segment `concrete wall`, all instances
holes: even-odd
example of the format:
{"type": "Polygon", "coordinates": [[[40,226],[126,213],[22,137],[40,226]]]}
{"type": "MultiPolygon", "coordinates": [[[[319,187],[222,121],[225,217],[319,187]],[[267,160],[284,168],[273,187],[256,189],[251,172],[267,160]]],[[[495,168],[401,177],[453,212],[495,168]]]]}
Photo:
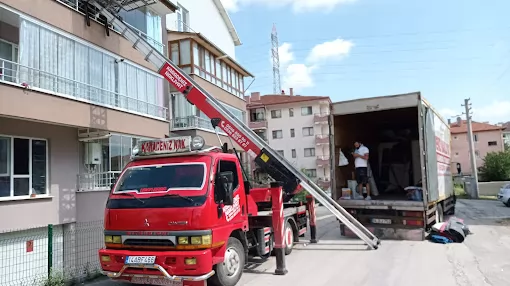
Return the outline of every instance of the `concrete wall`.
{"type": "Polygon", "coordinates": [[[502,186],[507,184],[510,183],[510,181],[505,181],[507,182],[479,182],[479,195],[486,196],[496,196],[502,186]]]}
{"type": "MultiPolygon", "coordinates": [[[[181,0],[177,3],[189,11],[189,25],[191,29],[190,32],[201,33],[203,35],[231,57],[235,59],[235,45],[226,25],[212,0],[203,0],[199,1],[193,0],[181,0]]],[[[166,21],[167,29],[177,31],[177,13],[166,15],[166,21]]]]}
{"type": "Polygon", "coordinates": [[[0,220],[0,231],[41,227],[51,224],[73,223],[76,219],[76,203],[75,192],[79,168],[78,163],[79,153],[77,137],[77,130],[73,128],[0,117],[0,134],[6,135],[42,138],[48,140],[49,180],[48,184],[50,196],[46,198],[40,198],[17,201],[0,201],[0,218],[10,218],[0,220]]]}
{"type": "MultiPolygon", "coordinates": [[[[502,131],[485,131],[483,132],[474,132],[478,138],[477,142],[474,142],[475,148],[478,152],[479,155],[476,160],[478,167],[482,166],[484,162],[483,160],[488,152],[496,152],[504,150],[502,139],[502,131]],[[496,141],[498,145],[494,146],[489,146],[487,142],[496,141]]],[[[467,133],[462,133],[458,134],[452,134],[452,167],[454,172],[456,173],[456,163],[461,163],[462,174],[471,174],[470,158],[469,151],[469,145],[467,137],[467,133]]]]}

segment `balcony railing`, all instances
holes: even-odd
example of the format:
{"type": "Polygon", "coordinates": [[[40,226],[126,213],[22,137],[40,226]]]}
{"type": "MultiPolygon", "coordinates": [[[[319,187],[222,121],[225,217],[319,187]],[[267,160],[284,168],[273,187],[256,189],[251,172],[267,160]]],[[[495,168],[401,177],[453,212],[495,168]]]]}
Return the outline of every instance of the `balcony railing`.
{"type": "Polygon", "coordinates": [[[268,124],[266,120],[260,120],[258,121],[250,121],[248,124],[250,129],[267,129],[268,124]]]}
{"type": "Polygon", "coordinates": [[[329,141],[329,135],[325,134],[317,134],[315,140],[315,141],[317,145],[323,144],[327,144],[331,143],[329,141]]]}
{"type": "Polygon", "coordinates": [[[314,122],[317,124],[327,124],[328,122],[329,114],[330,116],[329,112],[324,112],[322,113],[318,113],[314,114],[314,122]]]}
{"type": "Polygon", "coordinates": [[[316,163],[317,166],[325,166],[330,164],[330,158],[329,156],[321,155],[322,156],[317,156],[316,163]]]}
{"type": "Polygon", "coordinates": [[[115,182],[116,178],[120,175],[121,171],[108,171],[110,172],[90,173],[78,174],[78,191],[100,191],[109,190],[112,184],[115,182]]]}
{"type": "MultiPolygon", "coordinates": [[[[187,117],[178,117],[170,120],[170,127],[172,131],[184,130],[197,129],[201,129],[215,132],[210,120],[209,120],[196,116],[189,116],[187,117]]],[[[222,129],[217,128],[218,134],[227,135],[222,129]]]]}
{"type": "Polygon", "coordinates": [[[107,107],[116,108],[141,114],[163,119],[167,119],[167,108],[132,98],[110,91],[46,72],[21,65],[17,63],[5,60],[0,58],[0,81],[12,83],[25,88],[28,90],[35,89],[39,89],[38,91],[50,93],[59,96],[88,102],[101,105],[107,107]]]}
{"type": "MultiPolygon", "coordinates": [[[[85,15],[85,8],[86,0],[54,0],[74,10],[83,15],[85,15]]],[[[145,33],[126,22],[125,23],[137,32],[139,36],[143,38],[151,45],[156,49],[161,52],[163,52],[165,45],[154,39],[150,37],[145,33]]],[[[101,15],[93,11],[89,12],[91,20],[96,21],[101,24],[104,23],[100,19],[101,15]]],[[[109,25],[111,29],[117,32],[123,32],[116,27],[109,25]]],[[[89,6],[89,9],[95,9],[95,6],[89,6]]]]}

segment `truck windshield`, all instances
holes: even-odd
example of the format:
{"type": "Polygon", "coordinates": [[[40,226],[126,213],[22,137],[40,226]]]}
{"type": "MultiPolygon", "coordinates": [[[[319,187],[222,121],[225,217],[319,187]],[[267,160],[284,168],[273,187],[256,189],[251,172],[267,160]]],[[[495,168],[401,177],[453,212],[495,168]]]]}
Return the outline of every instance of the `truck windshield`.
{"type": "Polygon", "coordinates": [[[128,168],[119,180],[114,193],[120,192],[131,191],[139,193],[164,193],[170,190],[202,190],[205,182],[205,164],[198,163],[175,164],[148,166],[140,166],[128,168]]]}

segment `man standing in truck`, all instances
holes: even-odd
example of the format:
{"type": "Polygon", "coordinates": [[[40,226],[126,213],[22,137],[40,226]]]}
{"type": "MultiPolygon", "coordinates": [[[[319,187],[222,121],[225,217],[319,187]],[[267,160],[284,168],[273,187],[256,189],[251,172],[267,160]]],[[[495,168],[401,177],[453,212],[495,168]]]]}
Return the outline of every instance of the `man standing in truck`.
{"type": "Polygon", "coordinates": [[[368,167],[369,149],[365,146],[359,141],[355,141],[354,145],[356,149],[353,153],[355,168],[355,172],[357,183],[358,193],[362,195],[366,201],[371,199],[370,194],[370,189],[368,181],[368,167]],[[363,193],[363,187],[366,187],[366,194],[363,193]]]}

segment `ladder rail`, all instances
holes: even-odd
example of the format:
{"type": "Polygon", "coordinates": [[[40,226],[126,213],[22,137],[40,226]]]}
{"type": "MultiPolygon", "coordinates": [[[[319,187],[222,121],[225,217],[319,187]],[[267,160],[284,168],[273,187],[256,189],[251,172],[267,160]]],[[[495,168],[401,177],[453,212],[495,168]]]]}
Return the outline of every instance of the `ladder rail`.
{"type": "Polygon", "coordinates": [[[185,73],[162,53],[157,50],[141,37],[130,26],[126,24],[107,8],[119,10],[119,4],[115,5],[115,0],[94,0],[89,3],[98,8],[100,13],[107,18],[108,23],[122,28],[121,35],[133,43],[133,47],[145,55],[145,60],[153,64],[160,69],[159,73],[177,89],[186,96],[189,102],[195,105],[210,118],[219,117],[222,121],[221,128],[253,158],[263,151],[270,154],[299,180],[299,184],[313,196],[348,227],[372,249],[376,249],[379,239],[334,200],[330,197],[316,184],[270,147],[268,143],[263,140],[231,112],[199,85],[195,83],[192,77],[185,73]]]}

